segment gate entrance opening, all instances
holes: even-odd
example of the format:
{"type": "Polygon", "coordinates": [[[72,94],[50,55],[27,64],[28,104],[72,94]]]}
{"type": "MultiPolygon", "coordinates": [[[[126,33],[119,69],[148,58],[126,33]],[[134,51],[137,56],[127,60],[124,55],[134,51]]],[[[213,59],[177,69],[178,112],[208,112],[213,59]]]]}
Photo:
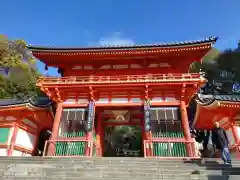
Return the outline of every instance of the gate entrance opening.
{"type": "Polygon", "coordinates": [[[102,127],[97,128],[97,134],[101,134],[102,156],[109,157],[135,157],[144,156],[143,144],[144,136],[144,123],[143,108],[141,107],[135,108],[131,108],[112,108],[99,110],[98,113],[99,118],[98,125],[102,127]]]}

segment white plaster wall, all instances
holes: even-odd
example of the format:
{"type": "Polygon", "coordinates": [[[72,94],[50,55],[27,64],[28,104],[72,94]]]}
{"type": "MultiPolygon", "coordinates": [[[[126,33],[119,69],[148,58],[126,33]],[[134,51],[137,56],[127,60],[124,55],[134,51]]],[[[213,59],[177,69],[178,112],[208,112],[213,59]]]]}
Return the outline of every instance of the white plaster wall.
{"type": "MultiPolygon", "coordinates": [[[[104,103],[102,104],[107,103],[128,103],[128,98],[113,98],[112,101],[108,101],[110,100],[107,98],[100,98],[99,100],[94,103],[99,104],[104,103]]],[[[139,103],[143,101],[139,98],[132,98],[131,97],[130,102],[135,103],[139,103]]]]}
{"type": "Polygon", "coordinates": [[[240,138],[240,127],[238,126],[236,126],[237,132],[238,137],[240,138]]]}
{"type": "Polygon", "coordinates": [[[152,98],[150,102],[163,102],[165,100],[161,97],[156,97],[152,98]]]}
{"type": "Polygon", "coordinates": [[[67,99],[67,100],[62,103],[64,104],[70,104],[75,103],[75,99],[67,99]]]}
{"type": "Polygon", "coordinates": [[[151,100],[151,102],[175,102],[178,100],[174,97],[153,97],[151,100]]]}
{"type": "Polygon", "coordinates": [[[18,150],[13,150],[12,155],[13,156],[22,156],[23,152],[18,150]]]}
{"type": "MultiPolygon", "coordinates": [[[[99,100],[94,103],[98,103],[96,104],[105,103],[126,103],[128,102],[128,98],[112,98],[112,99],[110,102],[108,98],[100,98],[99,100]]],[[[172,97],[164,97],[166,98],[160,97],[156,97],[152,98],[151,102],[173,102],[177,101],[176,98],[172,97]]],[[[75,103],[75,99],[68,99],[63,103],[66,104],[73,104],[75,103]]],[[[88,103],[88,99],[78,99],[77,103],[79,104],[88,103]]],[[[143,101],[139,98],[132,98],[131,97],[130,102],[141,102],[143,101]]]]}
{"type": "Polygon", "coordinates": [[[102,103],[108,103],[109,101],[109,99],[107,98],[100,98],[99,100],[94,103],[98,104],[97,103],[99,104],[102,103]]]}
{"type": "Polygon", "coordinates": [[[36,141],[36,136],[32,134],[25,131],[26,130],[19,129],[17,133],[17,135],[15,143],[17,145],[19,145],[25,148],[29,149],[33,149],[36,141]]]}
{"type": "Polygon", "coordinates": [[[128,103],[128,98],[112,98],[111,102],[114,103],[128,103]]]}
{"type": "Polygon", "coordinates": [[[23,156],[32,156],[32,155],[27,153],[23,153],[23,156]]]}
{"type": "Polygon", "coordinates": [[[31,154],[25,153],[21,151],[17,150],[13,150],[12,155],[13,156],[33,156],[31,154]]]}
{"type": "Polygon", "coordinates": [[[7,149],[3,148],[0,148],[0,156],[7,156],[7,149]]]}
{"type": "Polygon", "coordinates": [[[138,103],[142,102],[141,98],[132,98],[131,97],[130,102],[136,103],[138,103]]]}
{"type": "Polygon", "coordinates": [[[228,137],[229,141],[230,145],[229,143],[230,146],[235,144],[235,140],[233,135],[232,128],[230,128],[226,130],[226,133],[228,137]]]}
{"type": "Polygon", "coordinates": [[[174,102],[178,100],[174,97],[166,97],[165,100],[165,102],[174,102]]]}
{"type": "Polygon", "coordinates": [[[78,99],[77,103],[79,104],[83,104],[88,103],[88,99],[78,99]]]}

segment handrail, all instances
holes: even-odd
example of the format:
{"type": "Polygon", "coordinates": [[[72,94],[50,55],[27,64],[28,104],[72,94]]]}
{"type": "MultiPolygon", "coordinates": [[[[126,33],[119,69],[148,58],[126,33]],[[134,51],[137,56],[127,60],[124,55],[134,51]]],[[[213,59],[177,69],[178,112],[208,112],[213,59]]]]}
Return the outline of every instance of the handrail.
{"type": "Polygon", "coordinates": [[[51,84],[55,83],[59,84],[72,83],[78,83],[82,84],[89,83],[95,84],[93,83],[112,83],[141,82],[158,82],[165,81],[163,82],[172,81],[176,81],[174,82],[183,81],[197,81],[205,79],[198,73],[187,73],[185,74],[156,74],[136,75],[130,75],[110,76],[78,76],[58,77],[40,77],[38,80],[38,84],[51,84]]]}

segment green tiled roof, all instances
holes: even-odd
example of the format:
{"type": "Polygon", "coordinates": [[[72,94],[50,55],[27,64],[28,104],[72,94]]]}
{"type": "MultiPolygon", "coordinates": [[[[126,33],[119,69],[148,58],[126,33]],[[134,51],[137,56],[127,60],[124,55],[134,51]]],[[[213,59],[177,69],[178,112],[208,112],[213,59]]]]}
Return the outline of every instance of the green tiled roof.
{"type": "Polygon", "coordinates": [[[197,98],[195,99],[199,104],[204,105],[206,106],[211,104],[212,103],[216,100],[221,101],[239,102],[240,102],[240,95],[207,95],[199,94],[195,97],[197,98]]]}
{"type": "Polygon", "coordinates": [[[240,102],[240,95],[216,95],[215,98],[216,100],[227,101],[240,102]]]}
{"type": "Polygon", "coordinates": [[[111,46],[105,45],[107,46],[89,47],[83,47],[79,48],[75,47],[64,47],[48,46],[47,47],[39,46],[28,45],[28,48],[33,51],[46,50],[57,50],[61,51],[66,50],[95,50],[114,49],[122,49],[126,48],[130,49],[139,48],[149,48],[156,47],[154,48],[169,47],[174,47],[191,45],[195,45],[205,43],[214,43],[217,41],[218,37],[211,37],[201,40],[190,41],[186,41],[171,43],[167,43],[149,44],[141,44],[131,45],[133,44],[127,45],[121,45],[111,46]]]}
{"type": "Polygon", "coordinates": [[[52,101],[46,97],[38,97],[36,98],[31,98],[27,100],[21,100],[14,98],[4,99],[0,99],[0,107],[8,106],[21,105],[29,103],[34,106],[39,107],[48,107],[52,105],[52,101]]]}

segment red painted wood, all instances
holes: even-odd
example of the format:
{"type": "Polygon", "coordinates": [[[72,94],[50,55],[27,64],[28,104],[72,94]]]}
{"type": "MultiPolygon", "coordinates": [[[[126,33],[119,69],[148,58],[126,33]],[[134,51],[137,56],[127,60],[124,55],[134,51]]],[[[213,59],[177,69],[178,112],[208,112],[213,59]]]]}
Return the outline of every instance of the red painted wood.
{"type": "MultiPolygon", "coordinates": [[[[62,108],[62,103],[57,103],[57,107],[56,111],[53,125],[52,134],[50,138],[50,140],[54,142],[56,139],[58,135],[58,133],[60,122],[63,109],[62,108]]],[[[48,152],[47,152],[49,155],[54,154],[55,154],[55,147],[52,143],[49,145],[48,152]]]]}
{"type": "MultiPolygon", "coordinates": [[[[190,141],[191,137],[188,118],[186,107],[186,105],[184,101],[181,101],[180,104],[181,118],[183,130],[185,138],[186,141],[190,141]]],[[[189,157],[190,157],[194,156],[191,154],[192,150],[190,145],[188,144],[186,144],[187,153],[189,157]]]]}

